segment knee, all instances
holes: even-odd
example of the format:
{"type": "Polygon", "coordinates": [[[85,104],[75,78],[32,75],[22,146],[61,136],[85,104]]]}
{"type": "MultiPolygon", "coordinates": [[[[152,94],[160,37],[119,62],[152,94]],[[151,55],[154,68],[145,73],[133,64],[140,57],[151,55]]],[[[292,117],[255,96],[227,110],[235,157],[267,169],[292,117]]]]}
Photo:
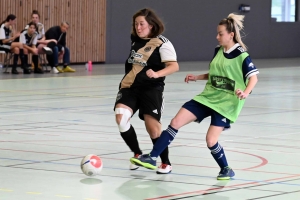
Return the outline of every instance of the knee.
{"type": "Polygon", "coordinates": [[[23,49],[23,51],[24,55],[28,55],[28,50],[27,49],[23,49]]]}
{"type": "Polygon", "coordinates": [[[17,47],[16,47],[11,51],[15,54],[19,54],[20,53],[20,49],[17,47]]]}
{"type": "Polygon", "coordinates": [[[119,125],[121,123],[122,117],[124,115],[120,114],[116,114],[115,117],[116,124],[119,125]]]}
{"type": "Polygon", "coordinates": [[[38,55],[38,49],[36,49],[31,53],[34,55],[38,55]]]}
{"type": "Polygon", "coordinates": [[[177,129],[177,131],[180,127],[180,120],[176,117],[174,117],[171,121],[170,125],[175,129],[177,129]]]}
{"type": "Polygon", "coordinates": [[[161,132],[160,128],[154,127],[150,127],[152,128],[147,128],[147,131],[148,133],[151,138],[151,139],[155,139],[159,137],[160,137],[161,132]]]}
{"type": "Polygon", "coordinates": [[[130,119],[132,114],[131,114],[130,110],[129,110],[125,108],[115,108],[116,120],[116,122],[118,126],[120,132],[125,132],[129,130],[130,128],[130,119]]]}
{"type": "Polygon", "coordinates": [[[213,147],[217,142],[218,140],[219,139],[214,137],[208,136],[206,138],[207,147],[213,147]]]}

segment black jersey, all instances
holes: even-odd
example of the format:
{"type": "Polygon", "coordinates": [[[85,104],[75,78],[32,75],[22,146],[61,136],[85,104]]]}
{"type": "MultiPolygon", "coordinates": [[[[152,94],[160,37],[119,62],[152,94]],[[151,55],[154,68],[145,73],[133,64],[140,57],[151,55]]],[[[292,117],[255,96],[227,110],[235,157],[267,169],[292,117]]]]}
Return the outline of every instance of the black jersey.
{"type": "Polygon", "coordinates": [[[25,30],[21,33],[20,37],[19,41],[21,41],[19,42],[28,46],[36,45],[37,44],[37,40],[38,34],[37,32],[34,32],[34,34],[30,36],[31,35],[29,35],[27,30],[25,30]]]}
{"type": "Polygon", "coordinates": [[[147,88],[161,88],[163,91],[165,77],[156,78],[149,78],[146,74],[146,70],[151,69],[156,72],[165,68],[165,62],[173,61],[177,61],[177,58],[175,50],[172,44],[168,39],[161,35],[155,38],[147,39],[142,39],[136,36],[131,35],[131,49],[130,54],[125,64],[125,75],[122,80],[120,84],[120,88],[132,88],[136,87],[147,88]]]}

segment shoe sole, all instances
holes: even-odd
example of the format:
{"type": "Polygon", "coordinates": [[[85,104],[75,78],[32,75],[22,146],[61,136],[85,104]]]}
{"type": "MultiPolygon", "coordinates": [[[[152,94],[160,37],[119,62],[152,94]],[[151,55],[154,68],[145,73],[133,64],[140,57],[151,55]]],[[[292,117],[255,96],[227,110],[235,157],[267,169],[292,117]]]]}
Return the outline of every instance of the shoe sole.
{"type": "Polygon", "coordinates": [[[230,176],[232,177],[229,176],[227,177],[217,177],[217,180],[230,180],[235,176],[230,176]]]}
{"type": "Polygon", "coordinates": [[[136,168],[132,168],[129,170],[136,170],[140,167],[137,166],[136,168]]]}
{"type": "Polygon", "coordinates": [[[160,174],[169,174],[173,171],[172,170],[166,173],[158,172],[158,171],[155,173],[160,174]]]}
{"type": "Polygon", "coordinates": [[[148,169],[155,170],[157,169],[157,167],[152,165],[148,163],[141,162],[140,160],[133,158],[131,158],[130,161],[131,163],[137,165],[148,169]]]}
{"type": "Polygon", "coordinates": [[[230,177],[225,177],[219,178],[218,176],[217,180],[230,180],[232,178],[230,177]]]}

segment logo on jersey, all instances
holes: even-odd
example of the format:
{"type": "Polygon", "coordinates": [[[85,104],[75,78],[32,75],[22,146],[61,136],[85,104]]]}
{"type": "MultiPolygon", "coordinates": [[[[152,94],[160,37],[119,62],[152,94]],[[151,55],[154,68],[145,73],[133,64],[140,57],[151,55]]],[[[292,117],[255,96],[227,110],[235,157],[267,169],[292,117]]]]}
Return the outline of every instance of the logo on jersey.
{"type": "Polygon", "coordinates": [[[134,51],[136,50],[132,50],[131,53],[130,58],[128,58],[128,63],[132,63],[141,65],[143,67],[147,66],[147,61],[146,63],[143,59],[142,61],[143,55],[141,54],[134,51]]]}
{"type": "Polygon", "coordinates": [[[149,52],[151,49],[151,47],[148,47],[144,48],[145,53],[146,52],[149,52]]]}
{"type": "Polygon", "coordinates": [[[153,113],[158,114],[158,112],[156,108],[154,111],[153,109],[153,113]]]}
{"type": "Polygon", "coordinates": [[[247,66],[250,68],[254,68],[254,64],[252,62],[247,66]]]}
{"type": "Polygon", "coordinates": [[[241,53],[245,52],[245,49],[242,47],[238,47],[237,49],[241,52],[243,52],[241,53]]]}
{"type": "Polygon", "coordinates": [[[234,91],[235,85],[235,81],[230,79],[226,77],[218,76],[212,76],[211,79],[212,86],[216,88],[230,91],[234,91]]]}
{"type": "Polygon", "coordinates": [[[120,92],[118,92],[116,99],[116,101],[120,100],[122,97],[122,93],[120,92]]]}

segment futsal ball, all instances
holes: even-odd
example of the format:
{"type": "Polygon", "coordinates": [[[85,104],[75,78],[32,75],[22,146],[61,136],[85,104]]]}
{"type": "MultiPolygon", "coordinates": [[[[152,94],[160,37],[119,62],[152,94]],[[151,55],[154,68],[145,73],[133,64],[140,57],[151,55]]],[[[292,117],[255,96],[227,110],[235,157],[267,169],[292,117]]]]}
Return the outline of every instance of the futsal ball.
{"type": "Polygon", "coordinates": [[[81,162],[81,169],[84,174],[88,176],[94,176],[99,175],[103,167],[103,165],[102,161],[97,155],[91,154],[84,157],[81,162]]]}

